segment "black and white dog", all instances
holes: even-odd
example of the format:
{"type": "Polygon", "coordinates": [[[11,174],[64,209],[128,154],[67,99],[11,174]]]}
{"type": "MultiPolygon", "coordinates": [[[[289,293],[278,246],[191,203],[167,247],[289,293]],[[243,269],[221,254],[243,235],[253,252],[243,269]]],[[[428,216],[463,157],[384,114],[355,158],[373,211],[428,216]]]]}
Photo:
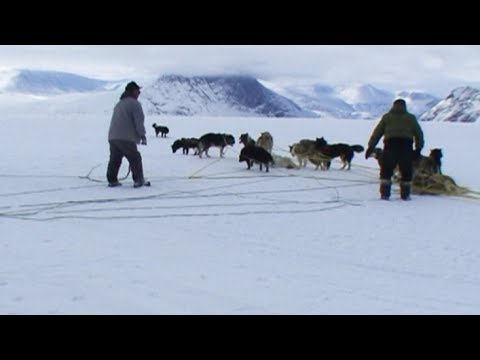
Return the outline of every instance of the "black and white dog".
{"type": "Polygon", "coordinates": [[[229,145],[232,146],[235,144],[235,140],[234,136],[229,134],[212,133],[208,133],[203,135],[203,136],[199,138],[198,149],[198,154],[201,159],[204,152],[207,157],[211,157],[207,154],[210,147],[216,147],[220,148],[220,157],[223,157],[225,147],[229,145]]]}

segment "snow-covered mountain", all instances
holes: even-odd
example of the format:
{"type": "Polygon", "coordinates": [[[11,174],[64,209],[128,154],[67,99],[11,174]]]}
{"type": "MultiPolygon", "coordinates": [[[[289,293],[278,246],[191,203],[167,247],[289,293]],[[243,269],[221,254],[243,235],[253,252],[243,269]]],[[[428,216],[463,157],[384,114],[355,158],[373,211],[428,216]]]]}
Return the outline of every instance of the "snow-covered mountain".
{"type": "Polygon", "coordinates": [[[142,94],[147,113],[153,114],[189,116],[194,115],[235,116],[297,117],[316,117],[315,113],[306,111],[289,99],[279,95],[261,84],[258,80],[250,76],[225,75],[221,76],[198,76],[188,77],[180,75],[163,75],[152,84],[144,88],[142,94]]]}
{"type": "Polygon", "coordinates": [[[405,100],[407,104],[408,111],[414,114],[418,117],[421,118],[422,115],[431,109],[438,104],[441,99],[433,95],[424,92],[416,91],[402,91],[396,93],[396,98],[401,98],[405,100]]]}
{"type": "Polygon", "coordinates": [[[305,109],[313,111],[322,116],[326,116],[338,118],[376,119],[389,110],[395,98],[404,98],[407,102],[409,111],[418,116],[419,116],[432,107],[440,100],[434,96],[421,92],[414,92],[402,91],[395,94],[385,90],[380,89],[368,84],[356,84],[349,86],[338,86],[336,87],[323,84],[312,84],[314,85],[288,86],[283,88],[275,87],[277,92],[286,97],[290,98],[305,109]]]}
{"type": "MultiPolygon", "coordinates": [[[[404,91],[394,94],[367,84],[358,84],[346,86],[332,86],[324,84],[282,86],[276,83],[260,80],[247,75],[200,76],[164,75],[157,79],[143,85],[141,101],[148,115],[176,115],[189,116],[196,115],[219,116],[313,117],[353,118],[360,119],[377,119],[391,107],[392,101],[396,98],[404,98],[407,102],[409,111],[420,117],[440,100],[434,96],[423,92],[404,91]]],[[[66,113],[73,108],[77,112],[99,112],[88,105],[89,98],[102,109],[102,113],[107,112],[122,92],[125,85],[129,80],[106,81],[63,72],[28,70],[16,70],[0,71],[0,102],[8,104],[12,101],[43,101],[52,102],[52,112],[58,102],[52,98],[66,96],[61,112],[66,113]],[[95,98],[91,98],[91,93],[95,93],[95,98]],[[24,96],[24,100],[17,98],[24,96]]]]}
{"type": "Polygon", "coordinates": [[[352,117],[357,118],[367,118],[365,119],[377,118],[389,110],[395,97],[393,93],[380,89],[368,84],[362,84],[360,85],[337,87],[338,96],[344,101],[352,105],[355,111],[352,113],[352,117]]]}
{"type": "Polygon", "coordinates": [[[94,91],[115,90],[124,83],[121,81],[113,82],[95,79],[69,73],[53,71],[22,70],[13,70],[0,73],[0,92],[32,94],[39,95],[54,95],[68,93],[82,93],[94,91]]]}
{"type": "Polygon", "coordinates": [[[469,123],[476,122],[480,115],[480,90],[470,87],[460,87],[456,89],[449,95],[421,117],[421,120],[426,121],[449,122],[454,122],[469,123]]]}
{"type": "Polygon", "coordinates": [[[276,87],[275,85],[267,82],[263,82],[269,87],[273,88],[280,94],[292,100],[303,108],[314,112],[323,117],[349,118],[355,110],[353,106],[349,104],[339,97],[334,88],[329,86],[320,84],[307,86],[289,86],[285,88],[276,87]]]}

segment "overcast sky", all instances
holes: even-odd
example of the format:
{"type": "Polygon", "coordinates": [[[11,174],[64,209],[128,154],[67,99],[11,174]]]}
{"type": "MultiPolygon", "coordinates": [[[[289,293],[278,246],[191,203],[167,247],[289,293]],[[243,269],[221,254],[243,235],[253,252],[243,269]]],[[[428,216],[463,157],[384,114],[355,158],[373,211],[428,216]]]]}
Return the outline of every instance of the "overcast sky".
{"type": "Polygon", "coordinates": [[[0,45],[0,70],[22,68],[71,72],[87,76],[111,80],[128,78],[143,82],[166,73],[178,73],[190,75],[233,73],[247,73],[261,79],[283,83],[291,82],[302,83],[323,83],[333,85],[345,85],[355,83],[367,83],[393,91],[400,90],[423,90],[444,97],[455,87],[466,85],[480,86],[480,45],[474,45],[204,45],[157,45],[153,46],[113,45],[40,45],[24,46],[0,45]]]}

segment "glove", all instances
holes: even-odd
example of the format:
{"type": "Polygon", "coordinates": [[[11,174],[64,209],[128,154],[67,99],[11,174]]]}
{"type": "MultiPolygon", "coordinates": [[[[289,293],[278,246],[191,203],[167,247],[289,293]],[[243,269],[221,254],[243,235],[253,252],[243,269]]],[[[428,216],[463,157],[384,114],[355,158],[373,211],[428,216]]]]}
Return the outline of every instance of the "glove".
{"type": "Polygon", "coordinates": [[[370,147],[368,147],[365,153],[365,157],[366,159],[370,158],[370,157],[374,150],[374,148],[370,147]]]}
{"type": "Polygon", "coordinates": [[[141,140],[141,144],[143,145],[147,145],[147,142],[146,137],[142,137],[141,140]]]}

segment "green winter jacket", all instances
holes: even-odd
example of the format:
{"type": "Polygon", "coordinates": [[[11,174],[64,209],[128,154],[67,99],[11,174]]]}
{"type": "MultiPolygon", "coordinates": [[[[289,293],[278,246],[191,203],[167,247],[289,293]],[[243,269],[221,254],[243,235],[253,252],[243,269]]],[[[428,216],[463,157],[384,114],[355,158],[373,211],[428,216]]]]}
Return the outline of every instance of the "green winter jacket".
{"type": "Polygon", "coordinates": [[[416,150],[421,150],[424,145],[424,139],[422,130],[415,116],[407,111],[406,109],[393,107],[388,113],[384,114],[381,120],[376,127],[373,132],[368,143],[368,147],[373,149],[377,144],[381,137],[384,136],[384,140],[387,140],[391,138],[405,138],[414,140],[416,150]]]}

